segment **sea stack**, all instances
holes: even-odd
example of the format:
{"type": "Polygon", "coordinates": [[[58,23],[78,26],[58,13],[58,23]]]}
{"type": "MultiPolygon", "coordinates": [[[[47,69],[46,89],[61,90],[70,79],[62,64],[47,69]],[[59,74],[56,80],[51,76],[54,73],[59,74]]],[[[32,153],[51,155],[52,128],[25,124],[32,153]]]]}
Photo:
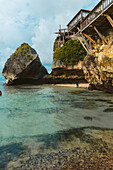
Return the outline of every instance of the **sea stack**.
{"type": "Polygon", "coordinates": [[[26,43],[23,43],[21,46],[16,49],[16,50],[10,57],[5,64],[4,68],[2,73],[5,78],[6,79],[7,79],[6,83],[7,85],[24,84],[31,84],[41,79],[46,75],[48,74],[48,73],[45,67],[42,65],[38,55],[36,51],[26,43]]]}

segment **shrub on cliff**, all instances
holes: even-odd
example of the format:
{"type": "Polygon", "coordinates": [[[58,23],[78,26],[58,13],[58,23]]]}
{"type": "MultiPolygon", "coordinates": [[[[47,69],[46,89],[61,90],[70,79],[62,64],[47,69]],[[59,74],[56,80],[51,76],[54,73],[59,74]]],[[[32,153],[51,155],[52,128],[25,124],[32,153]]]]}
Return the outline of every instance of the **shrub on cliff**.
{"type": "Polygon", "coordinates": [[[79,61],[79,60],[83,61],[84,57],[86,56],[86,52],[84,48],[82,47],[81,43],[77,40],[68,40],[64,45],[64,46],[57,49],[54,53],[53,58],[54,58],[61,61],[62,62],[66,65],[72,65],[72,66],[77,64],[79,61]]]}

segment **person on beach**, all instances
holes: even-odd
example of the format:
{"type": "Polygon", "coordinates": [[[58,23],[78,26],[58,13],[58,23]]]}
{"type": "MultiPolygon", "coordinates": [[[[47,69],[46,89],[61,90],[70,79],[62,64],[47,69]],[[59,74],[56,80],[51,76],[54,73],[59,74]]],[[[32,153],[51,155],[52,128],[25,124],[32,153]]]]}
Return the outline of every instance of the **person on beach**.
{"type": "Polygon", "coordinates": [[[78,89],[79,85],[78,80],[76,83],[76,86],[78,89]]]}
{"type": "Polygon", "coordinates": [[[0,95],[1,97],[2,93],[0,90],[0,95]]]}

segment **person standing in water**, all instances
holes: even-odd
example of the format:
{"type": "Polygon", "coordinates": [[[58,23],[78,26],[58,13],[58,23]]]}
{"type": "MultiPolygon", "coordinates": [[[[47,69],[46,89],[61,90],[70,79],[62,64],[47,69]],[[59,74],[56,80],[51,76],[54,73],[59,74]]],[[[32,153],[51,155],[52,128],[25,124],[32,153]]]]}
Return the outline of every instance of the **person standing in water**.
{"type": "Polygon", "coordinates": [[[78,80],[76,83],[76,86],[78,89],[79,85],[78,80]]]}
{"type": "Polygon", "coordinates": [[[0,91],[0,97],[2,95],[2,91],[0,91]]]}

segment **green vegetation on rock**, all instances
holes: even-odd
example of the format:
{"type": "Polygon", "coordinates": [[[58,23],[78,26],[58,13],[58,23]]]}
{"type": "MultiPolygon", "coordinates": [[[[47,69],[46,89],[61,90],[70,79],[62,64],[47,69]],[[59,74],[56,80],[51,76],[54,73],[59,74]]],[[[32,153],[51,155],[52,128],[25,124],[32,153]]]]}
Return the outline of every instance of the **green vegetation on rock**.
{"type": "Polygon", "coordinates": [[[21,44],[21,46],[17,48],[15,52],[10,56],[10,60],[13,60],[14,57],[19,55],[21,52],[21,56],[23,56],[27,53],[29,49],[33,49],[26,43],[22,43],[24,44],[21,44]]]}
{"type": "Polygon", "coordinates": [[[56,46],[58,42],[57,43],[57,38],[54,43],[53,50],[54,52],[56,47],[56,46]]]}
{"type": "Polygon", "coordinates": [[[77,40],[68,40],[64,45],[64,46],[57,49],[54,53],[53,58],[59,60],[65,64],[66,65],[71,65],[73,66],[77,64],[81,59],[82,62],[85,56],[86,56],[86,52],[79,41],[77,40]]]}
{"type": "Polygon", "coordinates": [[[31,55],[27,54],[27,56],[26,56],[28,60],[28,61],[32,60],[33,57],[31,55]]]}

